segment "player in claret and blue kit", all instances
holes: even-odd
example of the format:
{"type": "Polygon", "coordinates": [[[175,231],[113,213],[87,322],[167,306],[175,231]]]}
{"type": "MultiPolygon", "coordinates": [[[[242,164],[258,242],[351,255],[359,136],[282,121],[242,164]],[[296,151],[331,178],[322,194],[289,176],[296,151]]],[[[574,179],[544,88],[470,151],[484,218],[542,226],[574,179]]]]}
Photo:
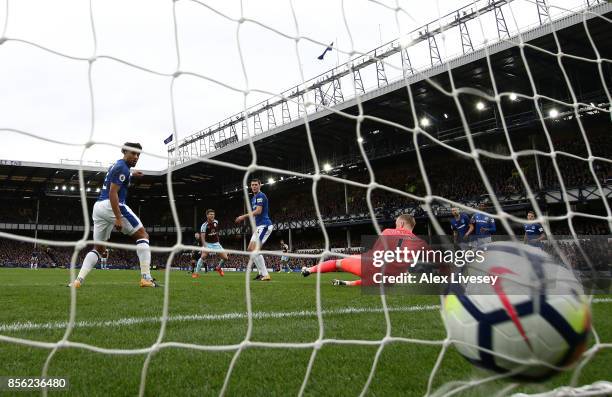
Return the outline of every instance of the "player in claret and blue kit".
{"type": "MultiPolygon", "coordinates": [[[[534,247],[543,248],[543,241],[546,237],[542,225],[539,223],[530,223],[524,225],[525,234],[524,237],[524,242],[534,247]]],[[[529,211],[527,215],[527,219],[531,221],[535,220],[535,211],[529,211]]]]}
{"type": "Polygon", "coordinates": [[[466,234],[466,238],[472,235],[472,247],[478,249],[483,249],[487,244],[491,243],[491,234],[496,231],[496,227],[495,220],[485,212],[485,203],[479,203],[479,211],[473,214],[471,218],[469,228],[466,234]]]}
{"type": "MultiPolygon", "coordinates": [[[[221,259],[215,269],[219,274],[220,276],[224,276],[223,266],[228,259],[228,255],[224,251],[219,239],[219,227],[218,222],[215,218],[215,211],[209,208],[206,212],[206,219],[201,226],[200,233],[201,242],[202,246],[214,251],[221,259]]],[[[199,272],[201,269],[204,262],[208,255],[208,251],[202,251],[194,272],[192,275],[193,278],[199,278],[199,272]]]]}
{"type": "MultiPolygon", "coordinates": [[[[254,251],[259,244],[260,249],[271,235],[273,228],[273,224],[268,214],[269,209],[267,196],[261,190],[261,181],[255,178],[250,181],[250,185],[253,195],[250,203],[251,211],[239,216],[235,220],[236,223],[240,223],[247,219],[251,216],[255,217],[255,222],[256,226],[247,249],[250,252],[254,251]]],[[[270,281],[270,277],[262,254],[257,254],[253,260],[259,272],[255,279],[258,281],[270,281]]]]}
{"type": "Polygon", "coordinates": [[[283,254],[280,259],[281,263],[281,270],[286,270],[286,272],[291,272],[291,268],[289,262],[289,257],[286,255],[289,251],[289,247],[281,238],[280,243],[280,247],[283,254]]]}
{"type": "Polygon", "coordinates": [[[38,259],[38,252],[35,250],[34,250],[31,255],[30,262],[30,269],[37,269],[39,260],[38,259]]]}
{"type": "Polygon", "coordinates": [[[86,255],[77,278],[70,284],[76,288],[80,288],[86,276],[101,258],[101,254],[105,249],[104,243],[109,239],[113,229],[132,237],[136,244],[136,253],[139,259],[141,274],[140,287],[159,287],[150,274],[151,254],[149,243],[149,236],[140,220],[126,204],[127,194],[131,176],[143,176],[142,172],[138,171],[131,172],[131,168],[137,164],[142,146],[138,143],[127,142],[122,147],[123,158],[116,161],[109,169],[105,177],[99,197],[93,208],[93,226],[94,248],[86,255]]]}

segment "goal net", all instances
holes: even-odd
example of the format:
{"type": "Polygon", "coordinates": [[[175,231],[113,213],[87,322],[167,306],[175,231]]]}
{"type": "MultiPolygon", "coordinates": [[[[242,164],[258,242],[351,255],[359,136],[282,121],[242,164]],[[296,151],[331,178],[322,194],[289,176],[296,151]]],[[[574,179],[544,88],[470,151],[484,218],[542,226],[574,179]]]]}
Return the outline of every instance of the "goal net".
{"type": "MultiPolygon", "coordinates": [[[[612,234],[612,165],[610,141],[612,48],[610,42],[612,4],[595,0],[497,0],[432,4],[423,12],[407,1],[334,2],[308,6],[290,0],[269,6],[189,0],[133,4],[65,1],[46,10],[40,3],[3,0],[0,15],[0,74],[9,94],[0,94],[0,101],[9,111],[0,120],[0,130],[5,141],[46,147],[81,159],[74,182],[78,182],[83,230],[79,239],[62,241],[0,230],[2,241],[70,249],[70,281],[75,279],[85,246],[92,244],[91,209],[88,205],[87,162],[118,153],[125,136],[147,139],[149,127],[172,132],[167,156],[144,145],[143,158],[168,164],[163,173],[173,234],[169,247],[151,240],[151,252],[164,259],[162,311],[146,318],[128,319],[131,324],[155,323],[155,342],[142,348],[86,343],[72,340],[75,328],[116,326],[114,320],[91,323],[78,320],[82,291],[69,288],[68,316],[46,324],[19,323],[0,318],[0,343],[46,351],[39,376],[53,375],[54,358],[67,349],[117,356],[143,356],[138,383],[138,395],[148,394],[154,377],[169,373],[151,364],[173,349],[229,354],[227,366],[208,370],[222,378],[217,389],[204,389],[205,394],[242,394],[237,375],[275,372],[275,390],[247,389],[258,394],[318,394],[322,350],[368,348],[355,365],[367,367],[352,381],[360,395],[399,393],[382,385],[389,373],[420,365],[412,380],[416,396],[493,395],[591,396],[612,394],[612,387],[594,367],[607,363],[612,342],[598,333],[609,298],[589,295],[594,312],[591,342],[575,365],[550,383],[526,386],[508,374],[480,372],[458,358],[449,335],[429,339],[423,327],[444,327],[441,321],[420,325],[397,321],[394,313],[438,312],[438,301],[381,296],[373,300],[359,293],[325,296],[328,280],[320,273],[286,297],[274,292],[275,283],[264,293],[252,281],[254,257],[261,252],[273,264],[285,255],[297,263],[312,264],[357,252],[348,249],[359,236],[329,231],[334,221],[363,226],[352,233],[380,234],[399,213],[413,214],[429,236],[448,235],[451,206],[470,213],[481,202],[503,236],[522,242],[527,209],[532,209],[550,242],[550,252],[571,266],[584,263],[584,272],[610,272],[585,252],[582,234],[612,234]],[[196,250],[180,206],[186,171],[200,164],[226,171],[228,180],[217,180],[219,197],[210,201],[233,208],[221,211],[239,214],[250,205],[247,183],[253,175],[263,179],[265,191],[290,180],[307,182],[306,194],[269,194],[271,208],[285,208],[274,228],[283,232],[314,226],[320,231],[313,243],[285,254],[266,244],[249,253],[238,243],[226,251],[246,266],[244,278],[233,296],[245,311],[183,316],[172,312],[173,303],[186,297],[173,293],[173,266],[183,252],[196,250]],[[221,344],[171,340],[166,330],[177,321],[217,321],[244,318],[247,327],[236,343],[221,344]],[[271,369],[247,356],[262,349],[279,350],[286,356],[307,351],[298,383],[284,390],[283,368],[271,369]],[[278,342],[257,338],[257,325],[294,317],[316,318],[316,329],[308,340],[282,335],[278,342]],[[61,133],[55,116],[46,127],[33,120],[15,122],[28,113],[29,100],[39,110],[52,101],[64,101],[65,113],[79,120],[72,131],[61,133]],[[67,78],[39,96],[19,95],[19,84],[27,84],[21,73],[29,73],[35,84],[47,85],[42,72],[63,68],[82,87],[69,90],[77,98],[63,98],[61,84],[75,85],[67,78]],[[374,337],[346,338],[329,323],[330,315],[376,316],[374,337]],[[263,301],[291,299],[314,290],[314,299],[307,311],[261,311],[263,301]],[[66,30],[58,29],[66,41],[86,30],[74,48],[45,38],[46,12],[66,17],[66,30]],[[63,332],[55,341],[19,336],[16,330],[59,329],[63,332]],[[194,117],[198,112],[231,116],[213,124],[208,116],[194,117]],[[135,79],[148,89],[131,96],[135,79]],[[215,97],[204,106],[191,100],[204,96],[215,97]],[[278,152],[286,160],[280,168],[271,155],[278,152]],[[320,137],[344,130],[337,140],[320,137]],[[198,42],[218,40],[218,44],[198,47],[198,42]],[[311,210],[296,214],[293,210],[303,205],[311,210]],[[575,246],[574,257],[568,258],[567,246],[575,246]],[[410,354],[386,356],[406,348],[410,354]],[[277,74],[295,80],[274,81],[277,74]],[[98,100],[116,96],[116,104],[98,100]],[[14,73],[22,78],[9,85],[14,73]]],[[[245,228],[230,226],[221,239],[245,235],[245,228]]],[[[109,248],[136,252],[133,244],[110,242],[109,248]]],[[[193,195],[206,178],[191,177],[193,195]]],[[[324,370],[352,376],[338,366],[324,370]]],[[[104,303],[87,301],[91,310],[104,303]]],[[[255,228],[255,218],[249,217],[248,226],[255,228]]]]}

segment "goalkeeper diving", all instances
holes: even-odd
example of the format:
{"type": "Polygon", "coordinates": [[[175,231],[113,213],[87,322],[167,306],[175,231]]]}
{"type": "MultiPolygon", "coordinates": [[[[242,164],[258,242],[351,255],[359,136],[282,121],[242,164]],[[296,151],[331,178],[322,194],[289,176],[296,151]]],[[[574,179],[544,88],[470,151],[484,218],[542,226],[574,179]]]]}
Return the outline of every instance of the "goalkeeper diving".
{"type": "MultiPolygon", "coordinates": [[[[416,224],[415,218],[411,215],[407,214],[402,214],[395,220],[395,228],[384,229],[381,235],[386,237],[387,249],[404,248],[411,250],[420,250],[427,246],[425,242],[414,234],[413,230],[416,224]]],[[[358,286],[362,285],[363,276],[362,255],[353,255],[345,258],[328,260],[311,267],[302,267],[302,275],[306,277],[313,273],[342,272],[348,272],[360,277],[362,279],[350,281],[335,279],[331,282],[335,286],[358,286]]]]}

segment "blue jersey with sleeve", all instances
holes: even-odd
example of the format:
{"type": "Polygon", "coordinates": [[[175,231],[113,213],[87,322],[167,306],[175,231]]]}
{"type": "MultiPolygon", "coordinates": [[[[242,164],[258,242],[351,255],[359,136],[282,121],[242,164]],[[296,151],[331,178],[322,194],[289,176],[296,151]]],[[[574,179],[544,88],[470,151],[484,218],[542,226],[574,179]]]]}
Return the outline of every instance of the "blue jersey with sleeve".
{"type": "Polygon", "coordinates": [[[466,232],[467,232],[468,226],[470,222],[470,219],[468,215],[464,213],[461,213],[459,219],[452,217],[450,222],[452,231],[457,231],[459,238],[463,238],[466,232]]]}
{"type": "Polygon", "coordinates": [[[474,233],[473,231],[474,236],[482,237],[486,237],[491,235],[491,233],[496,231],[496,227],[495,220],[487,214],[476,212],[472,217],[470,223],[474,225],[474,233]],[[483,228],[487,228],[487,231],[483,230],[483,228]]]}
{"type": "Polygon", "coordinates": [[[266,225],[270,225],[273,223],[269,217],[268,213],[269,209],[268,204],[268,200],[265,194],[261,191],[251,197],[251,209],[254,211],[256,207],[260,206],[263,209],[259,215],[255,216],[255,220],[256,226],[266,225]]]}
{"type": "Polygon", "coordinates": [[[536,223],[534,224],[526,224],[525,223],[524,228],[527,238],[528,241],[535,240],[539,238],[544,232],[544,230],[540,223],[536,223]]]}
{"type": "Polygon", "coordinates": [[[122,159],[120,159],[110,166],[104,180],[98,200],[99,201],[110,199],[109,198],[111,183],[121,186],[118,193],[119,203],[125,204],[126,199],[131,176],[130,172],[130,168],[126,162],[122,159]]]}

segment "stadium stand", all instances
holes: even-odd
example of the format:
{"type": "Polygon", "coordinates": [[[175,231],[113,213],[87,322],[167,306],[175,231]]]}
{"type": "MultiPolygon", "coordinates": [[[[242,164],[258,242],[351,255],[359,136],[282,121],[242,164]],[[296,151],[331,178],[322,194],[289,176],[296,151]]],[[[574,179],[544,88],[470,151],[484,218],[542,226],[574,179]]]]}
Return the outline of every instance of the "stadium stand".
{"type": "MultiPolygon", "coordinates": [[[[502,129],[497,107],[486,105],[482,111],[474,108],[476,96],[461,95],[460,102],[475,148],[499,155],[525,150],[536,149],[543,154],[519,156],[517,160],[538,203],[548,216],[565,215],[567,210],[559,180],[548,153],[554,149],[570,206],[593,215],[606,215],[588,162],[567,156],[563,152],[584,158],[588,157],[583,130],[593,155],[608,158],[612,152],[612,141],[609,137],[609,114],[592,108],[580,107],[580,127],[573,113],[560,108],[559,117],[542,120],[531,99],[502,100],[499,105],[503,110],[508,131],[502,129]]],[[[490,203],[482,178],[471,158],[462,157],[422,134],[414,142],[412,134],[393,126],[367,119],[360,126],[363,145],[378,184],[421,197],[427,194],[425,179],[430,182],[431,194],[474,207],[480,202],[490,203]],[[416,156],[417,149],[422,158],[426,179],[421,173],[416,156]]],[[[74,240],[82,234],[84,219],[80,201],[77,166],[0,161],[0,201],[11,205],[0,205],[0,230],[24,235],[74,240]]],[[[175,203],[184,240],[190,241],[192,233],[198,229],[207,208],[215,208],[222,228],[224,247],[243,250],[250,231],[246,225],[234,226],[234,217],[244,210],[243,171],[201,162],[196,152],[190,152],[174,169],[172,176],[175,203]]],[[[324,240],[316,215],[311,179],[260,171],[255,175],[264,181],[263,189],[271,200],[270,215],[276,226],[269,247],[277,247],[281,237],[294,249],[322,249],[324,240]]],[[[366,189],[321,178],[316,189],[318,205],[333,248],[357,247],[361,235],[374,233],[366,199],[366,189]]],[[[363,183],[370,181],[356,138],[356,126],[353,120],[337,114],[312,117],[309,122],[314,146],[319,161],[331,164],[326,176],[363,183]]],[[[165,171],[153,171],[134,181],[130,193],[129,204],[142,220],[156,245],[169,246],[175,242],[176,225],[170,210],[165,171]]],[[[426,131],[450,147],[466,152],[470,151],[457,107],[450,97],[422,79],[410,82],[418,113],[430,114],[432,123],[426,131]]],[[[302,124],[267,132],[254,142],[259,165],[313,174],[314,168],[302,124]]],[[[531,206],[513,161],[480,156],[480,161],[495,193],[506,212],[522,217],[531,206]]],[[[371,193],[374,215],[383,227],[390,225],[394,216],[407,211],[417,218],[416,233],[426,235],[433,232],[422,202],[377,187],[371,193]]],[[[396,88],[378,92],[363,104],[365,113],[403,126],[415,125],[406,100],[405,84],[398,84],[396,88]]],[[[518,50],[511,48],[489,56],[489,62],[500,70],[496,75],[497,90],[533,95],[518,50]]],[[[608,97],[600,82],[588,77],[598,74],[596,65],[585,63],[579,66],[569,65],[579,102],[609,109],[608,97]]],[[[492,92],[485,57],[462,65],[451,65],[456,87],[476,87],[486,92],[492,92]]],[[[556,57],[544,56],[530,66],[531,76],[539,82],[538,94],[553,97],[568,96],[550,76],[561,73],[556,57]]],[[[578,43],[590,40],[605,43],[608,30],[597,20],[590,28],[593,37],[587,39],[581,24],[569,26],[562,34],[573,39],[564,44],[564,51],[576,56],[593,57],[578,43]]],[[[250,147],[242,140],[209,153],[208,158],[247,166],[251,160],[250,147]]],[[[33,245],[1,240],[2,264],[27,264],[33,245]]],[[[88,211],[92,208],[106,168],[86,166],[84,172],[88,211]]],[[[577,234],[605,234],[611,232],[605,222],[575,216],[572,223],[577,234]]],[[[595,160],[593,168],[605,196],[612,193],[612,167],[609,163],[595,160]]],[[[449,204],[434,199],[432,203],[433,214],[448,232],[449,204]]],[[[555,53],[555,40],[548,34],[531,43],[555,53]]],[[[71,253],[70,249],[52,248],[58,263],[68,263],[71,253]]],[[[445,89],[450,89],[449,77],[440,70],[440,74],[430,78],[445,89]]],[[[570,232],[569,223],[551,222],[553,233],[566,234],[570,232]]],[[[132,255],[120,260],[128,268],[135,260],[132,255]]],[[[347,114],[357,114],[357,106],[342,107],[347,114]]],[[[155,255],[154,262],[159,266],[165,262],[164,257],[155,255]]],[[[538,105],[544,109],[554,105],[543,100],[538,105]]],[[[610,58],[607,47],[602,46],[602,57],[610,58]]],[[[521,236],[521,225],[513,224],[514,231],[521,236]]],[[[42,265],[53,263],[43,255],[42,265]]],[[[123,258],[118,251],[110,257],[123,258]]],[[[184,152],[192,148],[185,143],[184,152]]]]}

